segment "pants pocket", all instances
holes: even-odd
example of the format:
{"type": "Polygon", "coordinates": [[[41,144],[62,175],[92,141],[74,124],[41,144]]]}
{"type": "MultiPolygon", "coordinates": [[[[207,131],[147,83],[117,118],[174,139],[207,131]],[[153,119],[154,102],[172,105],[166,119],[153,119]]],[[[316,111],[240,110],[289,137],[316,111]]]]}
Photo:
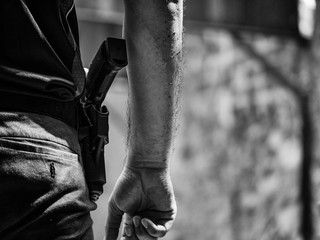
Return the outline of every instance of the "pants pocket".
{"type": "Polygon", "coordinates": [[[55,232],[64,231],[68,225],[77,223],[76,218],[88,212],[94,208],[88,199],[88,194],[81,163],[77,154],[53,143],[39,144],[38,140],[4,139],[0,137],[0,239],[5,239],[5,235],[12,235],[20,233],[26,230],[31,231],[38,227],[38,232],[55,232]]]}

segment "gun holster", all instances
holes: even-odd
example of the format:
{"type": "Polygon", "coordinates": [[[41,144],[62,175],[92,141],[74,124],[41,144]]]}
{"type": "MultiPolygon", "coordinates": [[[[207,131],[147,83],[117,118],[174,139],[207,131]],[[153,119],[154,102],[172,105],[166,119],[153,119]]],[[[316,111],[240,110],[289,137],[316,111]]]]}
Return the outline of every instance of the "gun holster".
{"type": "Polygon", "coordinates": [[[81,148],[86,181],[89,189],[90,199],[96,202],[103,192],[103,186],[106,182],[106,178],[104,154],[104,147],[109,141],[108,133],[109,129],[108,119],[109,113],[107,107],[102,104],[111,85],[118,72],[127,65],[127,60],[125,40],[121,39],[109,38],[102,43],[97,53],[90,66],[87,78],[87,82],[84,94],[81,98],[79,104],[79,140],[81,148]]]}
{"type": "Polygon", "coordinates": [[[80,121],[79,136],[82,153],[83,163],[85,171],[85,175],[87,183],[89,188],[90,198],[92,201],[96,201],[103,192],[103,186],[106,182],[105,162],[104,157],[104,147],[109,141],[108,133],[109,129],[109,125],[108,121],[109,113],[106,106],[104,106],[100,109],[96,109],[95,105],[90,105],[88,106],[82,106],[82,112],[80,120],[82,119],[82,125],[80,121]]]}

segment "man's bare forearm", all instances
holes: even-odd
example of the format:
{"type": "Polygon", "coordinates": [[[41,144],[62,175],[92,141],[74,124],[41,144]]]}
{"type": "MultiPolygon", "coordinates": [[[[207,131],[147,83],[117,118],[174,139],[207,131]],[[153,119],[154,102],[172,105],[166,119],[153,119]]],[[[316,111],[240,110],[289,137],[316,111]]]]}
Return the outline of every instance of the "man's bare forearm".
{"type": "Polygon", "coordinates": [[[182,60],[183,0],[124,0],[125,4],[125,20],[124,35],[127,41],[129,65],[128,67],[129,83],[129,131],[128,162],[140,167],[166,167],[168,164],[168,159],[170,155],[173,134],[176,128],[175,124],[178,110],[182,75],[181,70],[182,60]]]}

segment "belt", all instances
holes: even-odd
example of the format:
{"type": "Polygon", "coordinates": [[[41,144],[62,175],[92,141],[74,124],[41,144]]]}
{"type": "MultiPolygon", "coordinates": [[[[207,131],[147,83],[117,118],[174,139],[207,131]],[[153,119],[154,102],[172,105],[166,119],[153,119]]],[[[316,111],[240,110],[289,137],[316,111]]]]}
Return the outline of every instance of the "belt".
{"type": "Polygon", "coordinates": [[[65,102],[56,100],[39,97],[25,95],[12,93],[0,92],[0,111],[13,112],[18,112],[37,113],[37,114],[49,116],[62,121],[69,125],[77,130],[78,126],[78,116],[77,103],[74,101],[69,101],[65,102]]]}

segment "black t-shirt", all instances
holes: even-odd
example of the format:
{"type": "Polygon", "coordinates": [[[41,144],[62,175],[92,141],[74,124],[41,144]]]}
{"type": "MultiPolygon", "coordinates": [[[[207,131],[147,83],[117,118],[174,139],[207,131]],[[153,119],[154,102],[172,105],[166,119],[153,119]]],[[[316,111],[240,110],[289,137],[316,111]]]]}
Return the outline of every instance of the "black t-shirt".
{"type": "Polygon", "coordinates": [[[65,101],[74,99],[75,95],[76,85],[72,76],[74,60],[77,53],[79,45],[77,19],[73,0],[5,0],[0,2],[0,91],[11,92],[56,99],[65,101]]]}

